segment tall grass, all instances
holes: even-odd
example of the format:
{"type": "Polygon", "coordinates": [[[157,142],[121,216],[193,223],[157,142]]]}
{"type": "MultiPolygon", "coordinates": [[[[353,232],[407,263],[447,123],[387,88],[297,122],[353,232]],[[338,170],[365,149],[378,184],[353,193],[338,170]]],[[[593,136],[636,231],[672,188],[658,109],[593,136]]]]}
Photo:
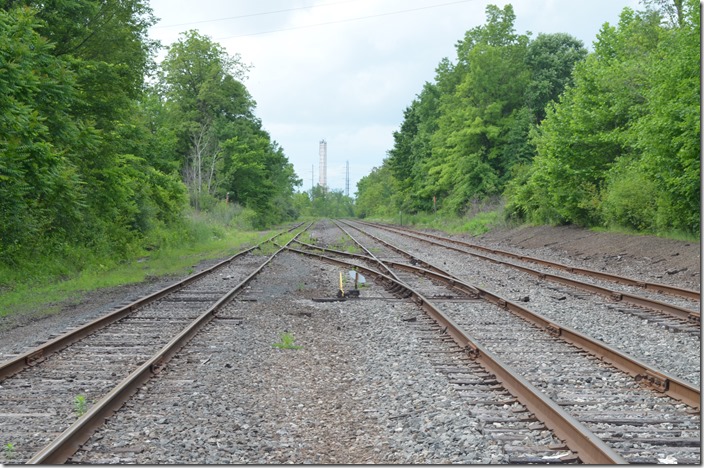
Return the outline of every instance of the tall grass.
{"type": "Polygon", "coordinates": [[[223,204],[214,207],[210,212],[189,212],[179,224],[171,226],[157,226],[138,242],[131,243],[126,252],[117,253],[91,246],[48,246],[46,251],[27,256],[13,266],[0,264],[0,317],[41,309],[43,313],[50,314],[60,310],[58,303],[70,300],[79,300],[85,292],[108,287],[141,282],[152,277],[189,274],[197,263],[206,259],[223,258],[261,241],[263,234],[252,230],[250,220],[252,213],[241,207],[223,204]]]}

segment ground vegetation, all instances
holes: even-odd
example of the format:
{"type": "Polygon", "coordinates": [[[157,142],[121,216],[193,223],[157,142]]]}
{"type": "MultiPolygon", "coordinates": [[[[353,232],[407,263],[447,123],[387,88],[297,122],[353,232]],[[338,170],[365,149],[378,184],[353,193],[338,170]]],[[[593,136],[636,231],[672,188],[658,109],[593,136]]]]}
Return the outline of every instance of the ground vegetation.
{"type": "Polygon", "coordinates": [[[0,271],[0,287],[7,292],[20,283],[53,281],[75,276],[87,270],[104,270],[161,249],[220,237],[222,227],[263,228],[296,217],[293,202],[294,187],[300,183],[282,149],[263,128],[255,113],[255,102],[244,83],[249,66],[197,31],[188,31],[169,47],[163,63],[154,62],[161,45],[148,37],[148,28],[157,21],[146,0],[64,0],[58,1],[0,0],[0,271]]]}

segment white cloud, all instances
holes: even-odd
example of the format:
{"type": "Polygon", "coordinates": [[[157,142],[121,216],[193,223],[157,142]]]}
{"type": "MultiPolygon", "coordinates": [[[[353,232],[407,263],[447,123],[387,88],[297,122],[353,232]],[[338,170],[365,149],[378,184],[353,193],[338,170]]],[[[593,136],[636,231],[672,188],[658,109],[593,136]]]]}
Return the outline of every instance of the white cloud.
{"type": "MultiPolygon", "coordinates": [[[[453,0],[272,0],[265,2],[214,0],[152,0],[151,4],[157,17],[163,17],[162,25],[185,23],[193,24],[171,28],[153,28],[152,36],[169,45],[182,30],[197,29],[225,47],[231,55],[239,53],[244,62],[254,65],[245,84],[257,103],[257,114],[273,138],[281,144],[306,188],[310,187],[311,165],[318,171],[318,142],[322,137],[328,141],[328,179],[330,187],[345,189],[345,160],[350,162],[350,193],[356,192],[356,182],[381,162],[393,144],[392,132],[400,126],[404,110],[421,90],[424,82],[434,80],[436,66],[443,57],[455,58],[455,45],[468,30],[485,22],[485,6],[490,3],[503,7],[508,1],[473,0],[435,8],[424,7],[449,3],[453,0]],[[310,8],[222,21],[195,22],[306,6],[310,8]],[[274,30],[286,30],[265,34],[255,34],[274,30]]],[[[615,23],[623,6],[637,7],[638,0],[514,0],[517,32],[566,32],[574,35],[590,46],[602,24],[607,21],[615,23]]]]}

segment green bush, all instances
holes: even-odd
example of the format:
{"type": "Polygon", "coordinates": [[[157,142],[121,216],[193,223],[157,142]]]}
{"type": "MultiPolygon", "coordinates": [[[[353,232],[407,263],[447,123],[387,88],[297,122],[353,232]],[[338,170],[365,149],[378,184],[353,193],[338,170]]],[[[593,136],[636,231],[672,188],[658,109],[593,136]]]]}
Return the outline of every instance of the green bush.
{"type": "Polygon", "coordinates": [[[636,230],[653,232],[656,228],[658,192],[655,183],[640,172],[631,172],[613,180],[606,190],[601,207],[605,222],[610,226],[630,228],[636,230]]]}
{"type": "Polygon", "coordinates": [[[476,236],[484,234],[490,231],[493,226],[497,224],[500,219],[499,211],[494,211],[492,212],[483,212],[476,215],[464,224],[462,230],[476,236]]]}

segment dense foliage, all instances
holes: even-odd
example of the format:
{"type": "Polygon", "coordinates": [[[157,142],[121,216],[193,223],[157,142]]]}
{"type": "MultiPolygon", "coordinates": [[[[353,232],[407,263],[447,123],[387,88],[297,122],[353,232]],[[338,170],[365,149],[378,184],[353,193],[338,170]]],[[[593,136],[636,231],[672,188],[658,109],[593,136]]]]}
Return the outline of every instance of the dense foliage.
{"type": "Polygon", "coordinates": [[[307,192],[299,193],[295,195],[295,208],[298,213],[303,216],[335,218],[348,218],[354,216],[354,200],[350,197],[345,195],[342,190],[329,190],[317,185],[307,192]]]}
{"type": "Polygon", "coordinates": [[[79,265],[93,257],[128,257],[153,241],[160,231],[179,229],[190,199],[193,207],[206,209],[227,198],[251,211],[254,224],[263,225],[295,216],[292,198],[297,179],[281,148],[271,140],[254,114],[254,102],[241,81],[246,68],[205,37],[190,31],[172,46],[158,73],[152,58],[160,46],[147,37],[147,29],[156,21],[145,0],[0,0],[0,266],[25,265],[45,256],[62,255],[79,265]]]}
{"type": "Polygon", "coordinates": [[[246,74],[246,68],[237,56],[232,58],[217,44],[195,31],[189,31],[170,47],[160,71],[159,89],[161,110],[166,116],[165,127],[173,133],[175,147],[173,152],[190,194],[191,202],[196,208],[211,207],[215,199],[227,199],[251,209],[257,213],[256,222],[257,227],[297,217],[292,202],[293,188],[301,183],[281,149],[262,128],[261,123],[254,115],[254,101],[240,80],[246,74]]]}
{"type": "Polygon", "coordinates": [[[539,34],[535,39],[515,33],[513,7],[487,6],[486,24],[469,30],[458,44],[456,62],[444,58],[437,67],[435,82],[426,84],[408,108],[384,164],[358,183],[357,212],[359,216],[388,216],[397,212],[416,213],[437,211],[455,215],[465,213],[480,200],[504,194],[510,217],[541,223],[571,223],[589,226],[612,225],[647,231],[680,230],[698,234],[700,221],[700,104],[699,4],[691,0],[650,0],[641,13],[624,8],[618,26],[604,24],[594,44],[594,51],[588,54],[582,43],[568,34],[539,34]]]}

